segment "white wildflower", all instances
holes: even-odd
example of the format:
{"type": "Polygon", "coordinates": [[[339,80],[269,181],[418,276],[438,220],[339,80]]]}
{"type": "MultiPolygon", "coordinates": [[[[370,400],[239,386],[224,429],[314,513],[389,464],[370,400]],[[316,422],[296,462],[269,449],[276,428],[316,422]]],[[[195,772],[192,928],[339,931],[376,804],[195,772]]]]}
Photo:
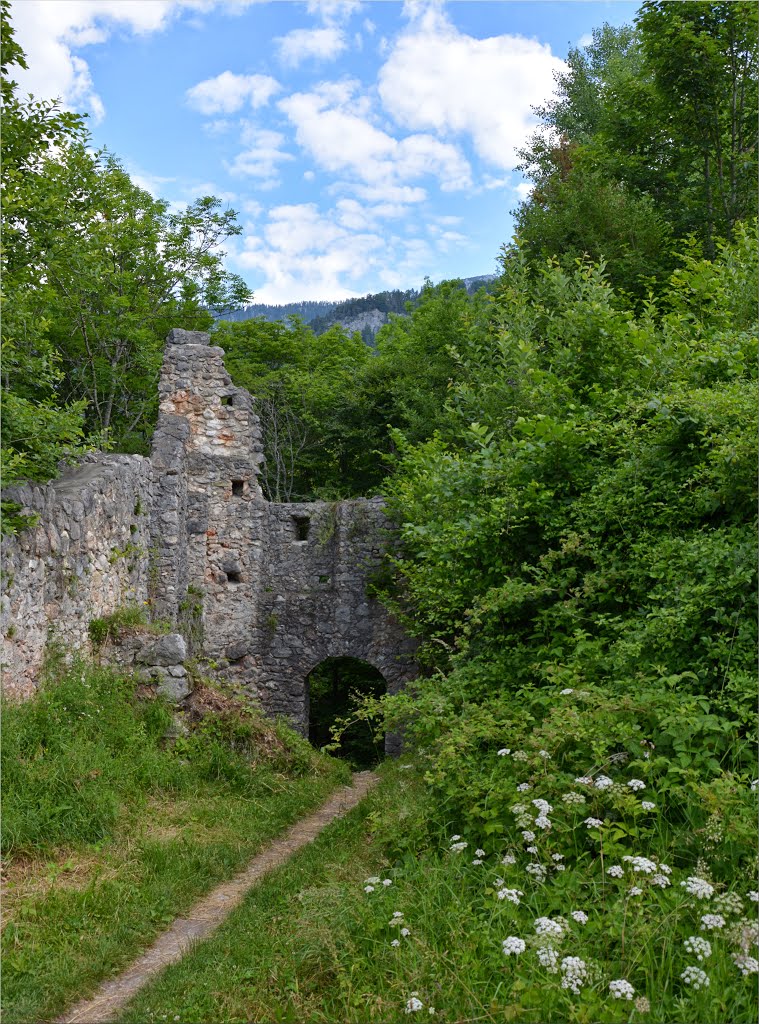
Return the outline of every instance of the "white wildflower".
{"type": "Polygon", "coordinates": [[[539,756],[545,760],[551,759],[551,755],[548,751],[544,750],[539,750],[538,752],[539,756]]]}
{"type": "Polygon", "coordinates": [[[593,785],[593,779],[589,776],[583,776],[575,778],[575,784],[588,785],[593,785]]]}
{"type": "Polygon", "coordinates": [[[450,847],[450,852],[455,853],[459,853],[468,847],[468,843],[463,841],[453,843],[450,847]]]}
{"type": "Polygon", "coordinates": [[[400,940],[398,939],[394,939],[390,942],[391,947],[399,947],[400,945],[400,940]]]}
{"type": "Polygon", "coordinates": [[[681,886],[686,888],[688,893],[695,896],[699,899],[708,899],[714,894],[714,887],[707,881],[696,876],[690,876],[687,880],[680,883],[681,886]]]}
{"type": "Polygon", "coordinates": [[[366,885],[363,890],[367,893],[371,893],[375,891],[375,887],[372,885],[366,885]]]}
{"type": "Polygon", "coordinates": [[[743,976],[747,977],[751,974],[755,974],[759,973],[759,962],[756,958],[743,954],[733,954],[733,960],[743,976]]]}
{"type": "Polygon", "coordinates": [[[588,817],[583,822],[587,827],[589,829],[603,826],[603,820],[593,817],[588,817]]]}
{"type": "Polygon", "coordinates": [[[551,823],[548,817],[544,815],[539,815],[535,820],[535,825],[542,830],[546,830],[551,828],[551,823]]]}
{"type": "Polygon", "coordinates": [[[497,751],[497,756],[504,757],[504,756],[508,756],[511,752],[509,748],[502,748],[497,751]]]}
{"type": "Polygon", "coordinates": [[[621,878],[624,874],[624,870],[621,865],[612,865],[606,870],[606,874],[611,877],[617,878],[621,878]]]}
{"type": "Polygon", "coordinates": [[[536,839],[536,835],[533,831],[525,830],[521,832],[523,840],[530,843],[536,839]]]}
{"type": "Polygon", "coordinates": [[[536,881],[543,881],[546,876],[546,870],[540,863],[532,863],[526,866],[525,871],[534,877],[536,881]]]}
{"type": "Polygon", "coordinates": [[[656,808],[656,804],[650,801],[641,801],[640,805],[643,810],[647,811],[651,811],[656,808]]]}
{"type": "Polygon", "coordinates": [[[410,999],[406,1002],[405,1011],[408,1014],[419,1011],[423,1009],[423,1003],[413,994],[410,999]]]}
{"type": "Polygon", "coordinates": [[[627,855],[621,859],[630,864],[634,872],[641,872],[647,874],[653,874],[657,869],[656,862],[644,857],[627,855]]]}
{"type": "Polygon", "coordinates": [[[577,957],[566,957],[561,961],[562,983],[562,988],[571,990],[574,994],[579,995],[581,987],[587,976],[587,965],[583,960],[577,957]]]}
{"type": "Polygon", "coordinates": [[[483,864],[483,860],[480,858],[475,858],[471,861],[472,865],[478,866],[483,864]]]}
{"type": "Polygon", "coordinates": [[[709,941],[699,936],[692,936],[684,940],[684,946],[687,952],[695,956],[701,962],[710,956],[712,951],[711,945],[709,941]]]}
{"type": "Polygon", "coordinates": [[[717,910],[725,914],[733,914],[738,915],[742,913],[743,907],[743,902],[740,896],[734,892],[727,892],[716,896],[713,901],[717,910]]]}
{"type": "Polygon", "coordinates": [[[551,859],[556,862],[558,862],[564,860],[564,855],[563,855],[559,853],[555,853],[551,855],[551,859]]]}
{"type": "Polygon", "coordinates": [[[600,791],[606,790],[612,787],[614,784],[612,779],[603,775],[599,775],[593,783],[594,787],[600,791]]]}
{"type": "Polygon", "coordinates": [[[584,805],[586,802],[584,795],[573,792],[568,792],[562,795],[562,800],[565,804],[572,805],[584,805]]]}
{"type": "Polygon", "coordinates": [[[403,937],[408,937],[411,933],[409,928],[407,927],[403,927],[400,931],[400,935],[403,937]]]}
{"type": "Polygon", "coordinates": [[[575,921],[581,924],[585,924],[588,920],[588,916],[585,912],[581,911],[573,911],[570,915],[575,921]]]}
{"type": "Polygon", "coordinates": [[[645,789],[645,784],[642,780],[636,779],[632,779],[628,781],[627,785],[631,790],[635,791],[639,791],[645,789]]]}
{"type": "Polygon", "coordinates": [[[479,848],[475,850],[475,856],[480,857],[484,857],[486,856],[486,852],[482,849],[479,848]]]}
{"type": "Polygon", "coordinates": [[[516,788],[518,792],[528,792],[531,788],[530,784],[525,782],[518,784],[516,788]]]}
{"type": "Polygon", "coordinates": [[[709,986],[709,979],[705,972],[699,968],[694,966],[687,966],[680,976],[685,984],[691,986],[695,991],[709,986]]]}
{"type": "Polygon", "coordinates": [[[628,1000],[631,1000],[634,993],[634,988],[630,983],[623,979],[619,979],[610,982],[609,987],[611,994],[616,998],[624,998],[628,1000]]]}
{"type": "Polygon", "coordinates": [[[652,885],[655,885],[663,889],[668,887],[672,884],[669,879],[665,874],[657,873],[652,876],[651,881],[652,885]]]}
{"type": "Polygon", "coordinates": [[[642,1014],[650,1012],[650,1002],[647,997],[642,996],[635,999],[634,1004],[636,1011],[642,1014]]]}
{"type": "Polygon", "coordinates": [[[609,758],[609,762],[613,764],[617,764],[622,765],[626,763],[629,759],[629,754],[624,751],[620,752],[613,753],[609,758]]]}
{"type": "Polygon", "coordinates": [[[560,695],[569,695],[573,693],[575,691],[571,688],[565,688],[560,691],[560,695]]]}
{"type": "Polygon", "coordinates": [[[537,948],[537,955],[539,963],[551,973],[556,973],[558,969],[558,953],[550,946],[537,948]]]}
{"type": "Polygon", "coordinates": [[[759,903],[759,891],[751,890],[748,894],[748,899],[753,902],[759,903]]]}
{"type": "Polygon", "coordinates": [[[375,885],[380,883],[380,879],[378,876],[371,876],[365,880],[365,884],[375,885]]]}
{"type": "Polygon", "coordinates": [[[525,814],[528,810],[527,805],[520,803],[515,803],[510,809],[513,815],[517,816],[525,814]]]}
{"type": "Polygon", "coordinates": [[[497,891],[497,898],[500,900],[506,900],[515,904],[515,905],[519,905],[520,901],[520,897],[524,895],[522,891],[514,889],[504,888],[497,891]]]}
{"type": "Polygon", "coordinates": [[[537,808],[540,813],[547,815],[552,812],[553,808],[547,801],[541,798],[532,800],[532,805],[537,808]]]}
{"type": "Polygon", "coordinates": [[[562,863],[557,863],[553,866],[555,870],[560,872],[566,870],[566,866],[562,863]]]}
{"type": "Polygon", "coordinates": [[[503,865],[512,865],[516,863],[516,856],[511,853],[506,853],[502,858],[500,863],[503,865]]]}
{"type": "Polygon", "coordinates": [[[526,945],[523,939],[513,936],[509,936],[507,939],[503,940],[502,945],[504,955],[508,956],[512,955],[517,955],[525,951],[526,945]]]}
{"type": "Polygon", "coordinates": [[[706,914],[701,917],[701,930],[718,930],[723,928],[726,922],[724,917],[720,914],[706,914]]]}
{"type": "Polygon", "coordinates": [[[537,846],[531,845],[526,847],[526,852],[530,853],[531,854],[537,854],[538,850],[537,846]]]}
{"type": "Polygon", "coordinates": [[[547,935],[553,937],[560,938],[564,930],[561,923],[548,917],[540,917],[535,920],[534,924],[535,930],[538,935],[547,935]]]}
{"type": "Polygon", "coordinates": [[[391,886],[393,883],[391,879],[383,879],[381,884],[385,887],[391,886]]]}
{"type": "Polygon", "coordinates": [[[528,755],[523,751],[517,751],[513,752],[511,756],[513,760],[517,761],[524,762],[528,760],[528,755]]]}
{"type": "Polygon", "coordinates": [[[451,838],[451,842],[456,842],[462,839],[461,835],[456,834],[458,835],[453,835],[451,838]]]}
{"type": "Polygon", "coordinates": [[[758,788],[759,790],[759,779],[756,779],[751,782],[750,787],[751,791],[757,791],[758,788]]]}
{"type": "Polygon", "coordinates": [[[660,862],[659,866],[659,870],[665,874],[670,875],[672,870],[669,865],[660,862]]]}
{"type": "Polygon", "coordinates": [[[639,896],[643,894],[643,890],[637,886],[632,886],[628,891],[628,896],[639,896]]]}

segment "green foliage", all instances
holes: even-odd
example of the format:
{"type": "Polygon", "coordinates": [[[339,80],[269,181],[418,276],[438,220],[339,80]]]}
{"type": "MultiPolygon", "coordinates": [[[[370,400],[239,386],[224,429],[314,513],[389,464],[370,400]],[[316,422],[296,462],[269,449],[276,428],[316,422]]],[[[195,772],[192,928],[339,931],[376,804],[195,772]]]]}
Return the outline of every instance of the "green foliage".
{"type": "Polygon", "coordinates": [[[124,630],[137,627],[148,628],[147,614],[144,609],[137,605],[126,605],[107,616],[92,619],[88,626],[88,632],[94,648],[100,648],[107,642],[118,637],[119,633],[124,630]]]}
{"type": "Polygon", "coordinates": [[[250,296],[243,282],[223,269],[222,242],[240,231],[235,214],[213,197],[200,198],[179,214],[135,185],[113,155],[93,151],[84,119],[50,102],[20,98],[10,75],[14,67],[27,67],[24,54],[14,39],[8,3],[2,2],[3,59],[2,70],[3,115],[2,156],[3,217],[2,266],[2,452],[4,481],[54,477],[60,460],[68,460],[94,444],[143,451],[157,412],[156,387],[163,339],[168,329],[180,322],[187,327],[208,328],[213,311],[238,305],[250,296]]]}
{"type": "Polygon", "coordinates": [[[644,2],[633,26],[614,29],[607,25],[595,31],[590,46],[570,49],[566,71],[557,75],[556,98],[536,111],[542,124],[521,155],[522,167],[536,187],[517,212],[517,238],[535,268],[547,258],[559,258],[567,266],[576,258],[606,259],[612,283],[643,301],[649,288],[660,289],[673,266],[670,236],[682,241],[695,234],[709,259],[715,257],[719,238],[731,238],[738,223],[756,217],[757,11],[753,4],[702,2],[680,4],[644,2]]]}

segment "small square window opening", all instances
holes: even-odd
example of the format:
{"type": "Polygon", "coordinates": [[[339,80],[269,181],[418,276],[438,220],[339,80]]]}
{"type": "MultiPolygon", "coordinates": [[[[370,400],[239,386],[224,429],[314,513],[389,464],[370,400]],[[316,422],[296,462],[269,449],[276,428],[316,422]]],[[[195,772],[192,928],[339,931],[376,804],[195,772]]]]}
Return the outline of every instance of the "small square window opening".
{"type": "Polygon", "coordinates": [[[308,540],[310,525],[310,521],[308,517],[304,516],[293,516],[293,522],[295,527],[296,541],[303,542],[308,540]]]}

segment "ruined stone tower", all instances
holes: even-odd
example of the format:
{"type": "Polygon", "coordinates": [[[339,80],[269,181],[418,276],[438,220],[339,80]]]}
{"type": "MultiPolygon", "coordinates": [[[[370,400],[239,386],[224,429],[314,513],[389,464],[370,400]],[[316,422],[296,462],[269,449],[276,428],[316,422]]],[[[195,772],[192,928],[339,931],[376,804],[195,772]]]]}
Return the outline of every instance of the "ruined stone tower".
{"type": "Polygon", "coordinates": [[[202,603],[202,653],[256,697],[270,714],[285,714],[304,731],[308,726],[307,674],[326,657],[356,657],[381,671],[391,693],[415,674],[412,644],[381,604],[366,595],[367,576],[377,564],[385,543],[382,531],[386,524],[380,499],[281,505],[264,500],[257,477],[263,457],[260,430],[251,395],[231,384],[220,348],[210,345],[206,334],[176,330],[169,335],[160,385],[160,413],[153,444],[154,490],[151,533],[156,547],[152,595],[157,615],[181,623],[181,608],[189,593],[202,603]]]}

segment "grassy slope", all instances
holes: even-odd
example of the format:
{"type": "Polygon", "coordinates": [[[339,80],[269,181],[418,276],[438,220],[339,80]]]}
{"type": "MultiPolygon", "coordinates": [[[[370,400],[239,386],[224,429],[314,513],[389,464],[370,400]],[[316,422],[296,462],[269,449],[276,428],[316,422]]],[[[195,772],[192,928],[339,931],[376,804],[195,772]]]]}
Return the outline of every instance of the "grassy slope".
{"type": "MultiPolygon", "coordinates": [[[[255,722],[253,742],[269,746],[256,764],[247,752],[231,751],[217,735],[199,734],[177,750],[166,747],[150,729],[139,729],[144,707],[129,698],[130,686],[88,669],[77,680],[68,679],[27,708],[10,710],[4,723],[6,768],[21,791],[19,799],[6,789],[8,828],[3,943],[3,1007],[5,1020],[12,1023],[51,1017],[130,961],[153,937],[213,884],[228,877],[289,824],[319,804],[348,773],[344,766],[310,752],[296,736],[255,722]],[[90,719],[86,699],[101,703],[110,693],[119,709],[101,730],[96,713],[90,719]],[[118,762],[121,779],[107,777],[107,759],[118,762]],[[140,768],[146,762],[156,771],[152,778],[140,768]]],[[[237,745],[250,736],[244,715],[234,734],[237,745]]]]}
{"type": "Polygon", "coordinates": [[[460,856],[433,849],[425,838],[423,787],[398,766],[384,765],[384,783],[347,818],[330,826],[314,843],[257,886],[214,937],[164,973],[138,996],[121,1018],[123,1024],[179,1019],[185,1024],[196,1022],[349,1022],[359,1024],[405,1019],[409,1000],[419,999],[418,1016],[452,1021],[516,1021],[543,1024],[644,1021],[690,1024],[748,1024],[756,1019],[756,978],[742,978],[730,960],[728,939],[709,932],[714,952],[708,964],[712,987],[696,992],[678,980],[685,962],[681,936],[698,933],[698,915],[708,908],[699,900],[689,900],[677,883],[665,893],[654,888],[626,910],[626,922],[609,920],[607,904],[585,863],[572,866],[551,885],[532,884],[519,865],[503,868],[491,854],[482,866],[473,864],[470,851],[460,856]],[[561,987],[561,974],[537,966],[534,920],[542,915],[566,915],[582,906],[589,913],[587,925],[569,920],[559,957],[584,956],[591,970],[579,996],[561,987]],[[610,995],[608,981],[630,972],[638,995],[648,994],[650,1012],[610,995]],[[496,898],[494,879],[499,872],[526,891],[520,906],[496,898]],[[521,957],[504,957],[500,943],[510,935],[525,936],[529,947],[521,957]],[[393,885],[364,892],[367,877],[391,878],[393,885]],[[410,932],[406,937],[389,922],[400,911],[410,932]],[[628,941],[620,953],[617,930],[620,923],[628,941]]]}

